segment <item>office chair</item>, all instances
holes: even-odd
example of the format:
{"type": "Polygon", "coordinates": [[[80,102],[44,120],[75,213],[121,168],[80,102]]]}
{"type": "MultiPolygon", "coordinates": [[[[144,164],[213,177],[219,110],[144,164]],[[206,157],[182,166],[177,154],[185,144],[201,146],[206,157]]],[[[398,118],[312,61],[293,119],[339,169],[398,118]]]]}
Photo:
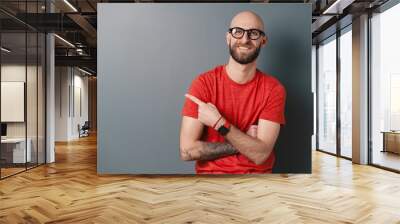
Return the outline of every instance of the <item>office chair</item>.
{"type": "Polygon", "coordinates": [[[90,134],[88,132],[90,128],[89,121],[85,121],[84,125],[80,127],[79,123],[78,126],[79,134],[79,138],[82,137],[86,137],[90,134]]]}

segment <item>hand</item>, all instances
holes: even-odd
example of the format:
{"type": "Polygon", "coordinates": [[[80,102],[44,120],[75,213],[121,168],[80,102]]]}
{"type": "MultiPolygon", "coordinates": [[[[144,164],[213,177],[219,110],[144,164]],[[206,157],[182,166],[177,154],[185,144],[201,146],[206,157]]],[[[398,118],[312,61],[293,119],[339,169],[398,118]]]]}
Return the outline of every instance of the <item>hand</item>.
{"type": "Polygon", "coordinates": [[[251,125],[247,132],[245,133],[248,135],[252,137],[255,137],[256,139],[257,135],[257,130],[258,126],[256,125],[251,125]]]}
{"type": "Polygon", "coordinates": [[[198,105],[198,120],[207,126],[212,127],[217,121],[221,116],[221,115],[216,107],[216,106],[211,103],[205,103],[196,97],[189,94],[185,94],[185,96],[198,105]]]}

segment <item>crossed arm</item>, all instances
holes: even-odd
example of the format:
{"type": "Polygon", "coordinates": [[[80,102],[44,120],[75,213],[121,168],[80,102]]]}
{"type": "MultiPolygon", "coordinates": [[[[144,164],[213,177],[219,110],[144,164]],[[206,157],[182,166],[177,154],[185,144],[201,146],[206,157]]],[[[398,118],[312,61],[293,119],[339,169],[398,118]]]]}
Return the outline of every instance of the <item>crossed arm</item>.
{"type": "MultiPolygon", "coordinates": [[[[256,130],[251,129],[244,133],[234,126],[232,125],[229,133],[225,137],[228,143],[215,143],[205,142],[200,140],[203,128],[211,123],[205,117],[211,114],[206,110],[212,110],[215,106],[203,103],[201,106],[202,113],[199,112],[199,119],[184,116],[182,120],[180,138],[180,151],[181,159],[186,161],[195,160],[213,160],[238,153],[242,154],[258,165],[263,163],[268,157],[272,151],[280,129],[280,124],[268,120],[260,119],[256,130]]],[[[203,102],[200,101],[195,103],[201,104],[203,102]]]]}
{"type": "Polygon", "coordinates": [[[201,122],[196,119],[189,117],[184,116],[182,120],[180,138],[180,151],[181,159],[186,161],[195,160],[214,160],[221,157],[232,155],[238,153],[238,151],[231,144],[227,143],[215,143],[200,141],[201,135],[203,131],[204,126],[201,122]]]}

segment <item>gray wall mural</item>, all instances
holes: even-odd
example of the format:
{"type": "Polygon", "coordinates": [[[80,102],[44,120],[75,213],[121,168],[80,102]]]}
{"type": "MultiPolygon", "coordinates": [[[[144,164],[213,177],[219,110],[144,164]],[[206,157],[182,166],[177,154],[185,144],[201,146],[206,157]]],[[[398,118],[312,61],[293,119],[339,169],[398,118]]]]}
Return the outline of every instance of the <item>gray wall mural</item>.
{"type": "Polygon", "coordinates": [[[287,123],[281,131],[275,150],[277,158],[273,172],[298,173],[311,173],[311,140],[313,124],[313,100],[311,90],[311,4],[272,4],[236,3],[191,4],[187,3],[162,4],[158,3],[127,4],[100,3],[98,10],[98,174],[195,174],[194,163],[181,161],[179,155],[179,134],[184,96],[194,78],[198,75],[218,65],[227,63],[229,56],[225,35],[233,16],[240,11],[251,10],[260,15],[264,20],[269,43],[261,52],[258,61],[258,68],[278,78],[285,87],[287,92],[286,110],[285,114],[287,123]]]}

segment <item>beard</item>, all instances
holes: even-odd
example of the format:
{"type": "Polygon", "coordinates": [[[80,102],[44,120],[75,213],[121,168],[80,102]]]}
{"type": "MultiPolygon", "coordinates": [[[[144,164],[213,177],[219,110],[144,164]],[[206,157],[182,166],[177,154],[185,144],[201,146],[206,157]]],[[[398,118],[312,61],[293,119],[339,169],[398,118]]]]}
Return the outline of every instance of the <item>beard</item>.
{"type": "Polygon", "coordinates": [[[261,44],[255,49],[252,51],[247,52],[249,53],[239,52],[238,46],[248,47],[252,47],[252,46],[244,44],[245,45],[239,45],[236,43],[235,45],[234,43],[232,47],[231,43],[229,49],[230,54],[234,60],[240,64],[247,64],[251,63],[256,60],[260,52],[261,44]]]}

